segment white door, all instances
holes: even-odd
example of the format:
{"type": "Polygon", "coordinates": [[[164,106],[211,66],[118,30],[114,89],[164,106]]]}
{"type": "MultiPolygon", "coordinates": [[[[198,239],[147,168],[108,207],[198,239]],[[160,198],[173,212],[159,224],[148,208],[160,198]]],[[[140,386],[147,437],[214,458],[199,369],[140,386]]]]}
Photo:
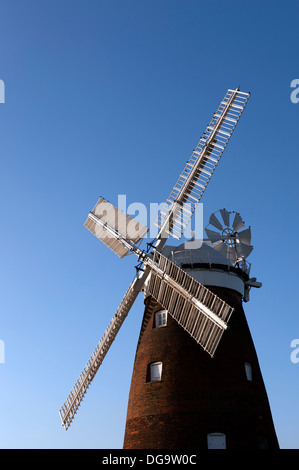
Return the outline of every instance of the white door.
{"type": "Polygon", "coordinates": [[[208,433],[207,439],[208,449],[226,449],[226,438],[225,434],[221,433],[210,433],[209,435],[208,433]]]}

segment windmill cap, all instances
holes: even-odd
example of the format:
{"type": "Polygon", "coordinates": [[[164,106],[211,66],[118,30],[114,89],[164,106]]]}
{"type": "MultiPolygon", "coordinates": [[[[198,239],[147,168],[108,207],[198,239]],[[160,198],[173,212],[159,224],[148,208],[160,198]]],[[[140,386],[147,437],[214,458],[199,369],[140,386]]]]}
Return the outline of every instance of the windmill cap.
{"type": "Polygon", "coordinates": [[[209,245],[198,239],[185,242],[178,246],[165,245],[162,251],[162,254],[184,270],[202,284],[206,286],[216,286],[234,290],[241,294],[244,299],[245,285],[249,278],[248,274],[240,268],[233,266],[229,260],[209,245]]]}
{"type": "Polygon", "coordinates": [[[202,263],[203,264],[219,264],[225,266],[232,266],[231,262],[225,257],[221,253],[217,252],[214,248],[198,239],[187,241],[178,246],[174,246],[166,245],[163,249],[162,253],[170,259],[174,258],[173,260],[177,265],[202,263]]]}

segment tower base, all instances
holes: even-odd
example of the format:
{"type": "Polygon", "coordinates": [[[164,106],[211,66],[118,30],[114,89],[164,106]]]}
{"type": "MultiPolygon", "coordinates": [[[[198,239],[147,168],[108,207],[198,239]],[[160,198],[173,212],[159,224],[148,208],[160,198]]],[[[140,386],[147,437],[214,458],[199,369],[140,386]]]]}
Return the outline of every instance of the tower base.
{"type": "Polygon", "coordinates": [[[162,308],[150,297],[145,298],[145,310],[137,348],[130,390],[123,449],[199,449],[216,448],[239,449],[275,449],[279,448],[267,395],[254,346],[242,306],[242,296],[237,292],[226,288],[208,287],[235,309],[229,323],[229,328],[224,334],[212,359],[168,313],[166,326],[158,327],[155,323],[155,313],[162,308]],[[149,366],[154,363],[159,363],[161,370],[160,380],[152,379],[149,366]]]}

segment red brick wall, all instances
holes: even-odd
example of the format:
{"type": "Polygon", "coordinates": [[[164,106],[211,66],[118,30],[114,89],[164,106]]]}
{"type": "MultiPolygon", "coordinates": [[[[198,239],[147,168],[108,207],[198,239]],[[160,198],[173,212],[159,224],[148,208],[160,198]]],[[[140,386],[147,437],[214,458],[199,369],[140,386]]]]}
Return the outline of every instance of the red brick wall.
{"type": "Polygon", "coordinates": [[[207,434],[213,432],[223,432],[226,436],[227,448],[258,448],[261,439],[267,439],[268,448],[277,448],[278,445],[267,396],[255,350],[243,310],[241,296],[234,291],[220,288],[210,288],[236,309],[229,322],[229,328],[223,335],[213,359],[168,314],[167,327],[153,328],[154,313],[161,308],[153,299],[147,298],[142,326],[137,348],[129,398],[124,444],[124,448],[139,449],[207,449],[207,434]],[[147,372],[149,363],[158,361],[163,363],[161,382],[147,382],[147,372]],[[245,372],[245,362],[251,363],[253,380],[248,382],[245,372]]]}

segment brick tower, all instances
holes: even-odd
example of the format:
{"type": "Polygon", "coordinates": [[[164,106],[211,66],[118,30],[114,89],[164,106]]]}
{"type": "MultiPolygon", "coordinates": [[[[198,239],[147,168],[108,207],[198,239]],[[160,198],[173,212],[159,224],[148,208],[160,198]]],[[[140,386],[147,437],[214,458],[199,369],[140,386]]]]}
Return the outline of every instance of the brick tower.
{"type": "Polygon", "coordinates": [[[217,448],[238,449],[279,448],[268,399],[255,349],[245,316],[242,304],[247,295],[247,286],[248,276],[242,269],[234,267],[227,259],[209,245],[193,240],[176,247],[170,246],[164,247],[163,254],[220,297],[235,309],[230,321],[228,330],[224,333],[214,357],[210,357],[178,323],[145,291],[145,309],[136,354],[129,397],[123,449],[200,449],[217,448]]]}

